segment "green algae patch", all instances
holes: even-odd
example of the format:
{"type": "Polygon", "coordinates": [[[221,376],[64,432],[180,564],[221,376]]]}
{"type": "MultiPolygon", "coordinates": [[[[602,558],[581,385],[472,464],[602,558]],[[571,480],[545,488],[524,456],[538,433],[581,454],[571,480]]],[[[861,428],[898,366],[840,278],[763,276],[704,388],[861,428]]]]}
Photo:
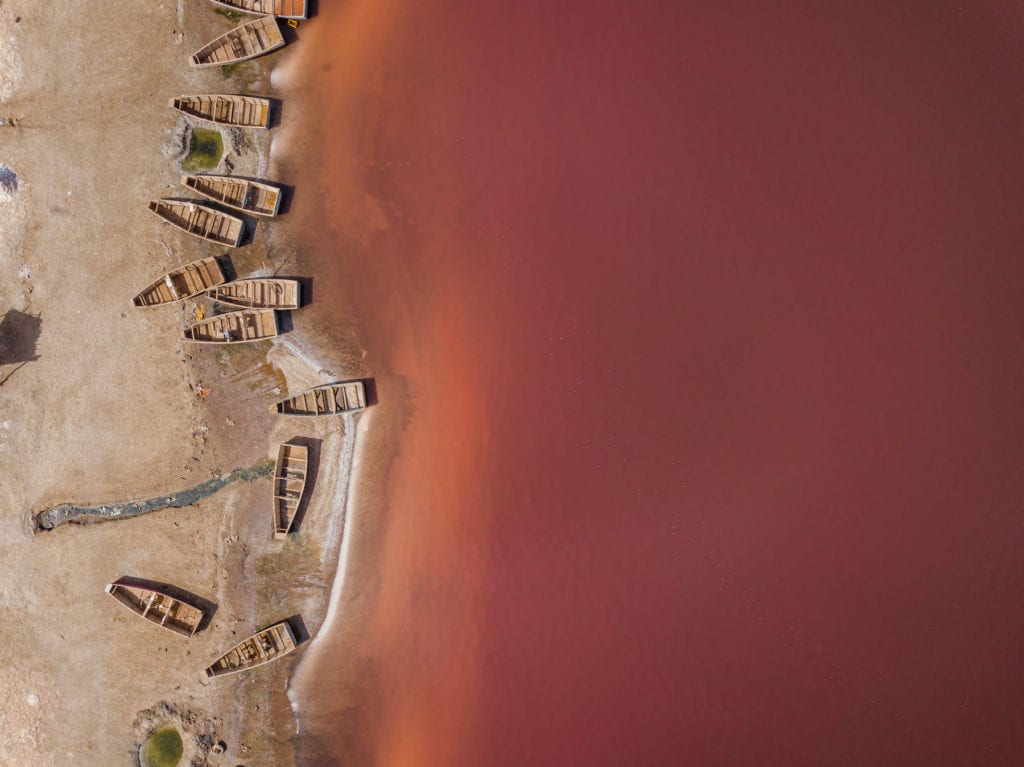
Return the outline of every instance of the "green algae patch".
{"type": "Polygon", "coordinates": [[[180,734],[174,726],[167,726],[154,731],[140,748],[140,759],[143,767],[177,767],[183,755],[183,742],[180,734]]]}
{"type": "Polygon", "coordinates": [[[236,481],[251,482],[272,476],[275,465],[274,460],[267,460],[246,468],[239,468],[195,486],[167,495],[140,501],[133,501],[95,506],[84,506],[68,503],[49,508],[34,515],[33,523],[36,533],[50,530],[67,523],[93,523],[134,517],[167,508],[178,508],[192,505],[236,481]]]}
{"type": "Polygon", "coordinates": [[[199,170],[210,170],[216,168],[220,162],[223,155],[223,139],[219,131],[200,128],[193,128],[191,133],[189,153],[182,162],[182,169],[188,172],[199,170]]]}
{"type": "Polygon", "coordinates": [[[249,18],[246,14],[226,8],[216,8],[215,12],[225,17],[234,24],[239,24],[244,19],[249,18]]]}

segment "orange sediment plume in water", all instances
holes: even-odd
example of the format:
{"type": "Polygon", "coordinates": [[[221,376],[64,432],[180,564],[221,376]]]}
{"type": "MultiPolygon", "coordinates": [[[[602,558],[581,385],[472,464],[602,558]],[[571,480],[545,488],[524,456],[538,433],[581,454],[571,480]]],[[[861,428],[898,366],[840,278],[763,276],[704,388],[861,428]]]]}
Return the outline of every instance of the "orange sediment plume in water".
{"type": "Polygon", "coordinates": [[[303,47],[276,77],[287,95],[285,110],[293,110],[280,129],[281,163],[299,178],[292,213],[298,223],[323,232],[309,245],[317,295],[309,309],[316,327],[330,327],[339,301],[352,307],[341,319],[355,322],[379,398],[358,459],[345,535],[354,537],[334,624],[301,665],[295,684],[303,730],[299,751],[302,764],[384,764],[402,767],[455,765],[476,705],[477,622],[481,561],[472,554],[477,541],[485,539],[486,514],[466,491],[485,459],[486,430],[473,361],[466,356],[473,331],[461,306],[467,289],[450,278],[437,281],[427,265],[439,243],[409,221],[411,213],[381,199],[389,174],[380,157],[380,118],[385,83],[401,65],[399,20],[405,2],[359,1],[328,7],[301,29],[303,47]]]}
{"type": "Polygon", "coordinates": [[[373,722],[373,764],[421,767],[459,764],[458,752],[472,728],[478,688],[480,590],[483,582],[482,563],[477,551],[479,541],[486,540],[487,512],[470,492],[486,460],[482,423],[486,421],[471,373],[473,363],[459,353],[459,335],[466,330],[449,314],[435,313],[420,326],[426,334],[449,339],[434,369],[458,371],[444,380],[418,376],[412,419],[403,437],[388,488],[389,519],[377,563],[380,582],[378,597],[363,643],[363,650],[378,660],[379,719],[373,722]]]}

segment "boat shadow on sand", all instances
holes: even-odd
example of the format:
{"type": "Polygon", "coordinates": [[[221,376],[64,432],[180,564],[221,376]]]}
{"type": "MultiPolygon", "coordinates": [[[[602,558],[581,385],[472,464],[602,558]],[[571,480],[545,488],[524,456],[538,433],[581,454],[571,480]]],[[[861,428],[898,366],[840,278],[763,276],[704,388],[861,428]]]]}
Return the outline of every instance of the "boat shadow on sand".
{"type": "Polygon", "coordinates": [[[9,309],[5,314],[3,320],[0,320],[0,365],[23,363],[37,360],[39,357],[36,351],[37,343],[41,333],[41,315],[34,315],[14,309],[9,309]]]}
{"type": "Polygon", "coordinates": [[[33,315],[14,309],[9,309],[0,323],[0,366],[15,365],[13,369],[0,374],[0,387],[27,363],[39,359],[36,349],[41,332],[41,315],[33,315]]]}
{"type": "Polygon", "coordinates": [[[239,279],[237,272],[232,262],[230,254],[225,253],[215,258],[220,266],[225,278],[225,282],[230,282],[239,279]]]}
{"type": "Polygon", "coordinates": [[[366,378],[360,379],[363,383],[365,394],[367,407],[373,406],[379,403],[376,382],[374,378],[366,378]]]}
{"type": "MultiPolygon", "coordinates": [[[[279,128],[282,124],[283,100],[264,96],[260,98],[266,98],[270,106],[267,128],[272,129],[279,128]]],[[[286,41],[289,39],[286,35],[286,41]]]]}
{"type": "Polygon", "coordinates": [[[202,619],[196,629],[196,633],[202,632],[211,622],[218,608],[217,604],[179,587],[169,583],[139,578],[132,576],[123,576],[115,582],[129,587],[142,588],[162,592],[175,599],[201,609],[204,614],[202,619]]]}
{"type": "MultiPolygon", "coordinates": [[[[276,182],[273,184],[281,189],[281,200],[277,215],[278,216],[286,215],[290,211],[296,187],[293,185],[276,182]]],[[[250,179],[253,180],[262,180],[260,179],[250,179]]]]}
{"type": "Polygon", "coordinates": [[[290,625],[295,638],[296,646],[301,646],[310,640],[311,636],[300,614],[296,614],[284,619],[290,625]]]}
{"type": "Polygon", "coordinates": [[[299,309],[305,308],[313,303],[313,293],[314,277],[300,276],[288,274],[281,274],[276,272],[271,275],[273,279],[293,280],[299,283],[299,309]]]}
{"type": "Polygon", "coordinates": [[[284,335],[290,333],[294,330],[294,323],[291,310],[276,310],[276,319],[278,327],[278,335],[284,335]]]}
{"type": "MultiPolygon", "coordinates": [[[[289,25],[285,19],[278,19],[278,27],[284,40],[284,47],[271,52],[271,54],[279,52],[292,46],[300,40],[301,36],[299,29],[303,23],[301,20],[295,28],[289,25]]],[[[307,5],[307,21],[311,14],[307,5]]]]}

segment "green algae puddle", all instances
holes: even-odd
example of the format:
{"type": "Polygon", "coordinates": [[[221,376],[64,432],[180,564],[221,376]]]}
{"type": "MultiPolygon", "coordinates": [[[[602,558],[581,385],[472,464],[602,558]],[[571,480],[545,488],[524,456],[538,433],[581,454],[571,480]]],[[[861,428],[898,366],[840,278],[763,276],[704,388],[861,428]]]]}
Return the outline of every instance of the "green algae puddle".
{"type": "Polygon", "coordinates": [[[49,508],[35,515],[34,526],[37,532],[51,530],[65,523],[87,523],[108,521],[133,517],[166,508],[176,508],[191,505],[236,481],[250,482],[271,476],[274,468],[274,461],[265,461],[248,468],[241,468],[176,493],[147,500],[110,504],[91,507],[68,503],[49,508]]]}
{"type": "Polygon", "coordinates": [[[143,767],[176,767],[183,754],[183,742],[180,734],[174,726],[167,726],[154,731],[140,748],[140,759],[143,767]]]}
{"type": "Polygon", "coordinates": [[[182,161],[181,166],[184,171],[191,172],[198,170],[209,170],[214,168],[219,164],[223,154],[223,140],[220,131],[193,127],[190,138],[190,152],[182,161]]]}

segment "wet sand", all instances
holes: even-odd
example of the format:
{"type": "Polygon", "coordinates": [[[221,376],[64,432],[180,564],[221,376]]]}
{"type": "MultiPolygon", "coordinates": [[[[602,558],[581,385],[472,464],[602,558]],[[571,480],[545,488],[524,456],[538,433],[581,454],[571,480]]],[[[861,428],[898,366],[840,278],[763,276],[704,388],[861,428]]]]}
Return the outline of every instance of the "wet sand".
{"type": "Polygon", "coordinates": [[[296,218],[328,229],[308,250],[325,303],[311,321],[327,335],[356,342],[380,395],[354,486],[351,540],[332,632],[306,654],[290,691],[302,718],[301,763],[409,765],[719,764],[1006,763],[1018,749],[1020,589],[1017,465],[1024,451],[1020,340],[1019,184],[1013,171],[1022,123],[1014,20],[999,11],[954,6],[782,14],[700,6],[639,13],[608,2],[569,7],[354,2],[323,9],[281,85],[302,115],[303,133],[289,133],[281,152],[316,192],[295,203],[296,218]]]}

